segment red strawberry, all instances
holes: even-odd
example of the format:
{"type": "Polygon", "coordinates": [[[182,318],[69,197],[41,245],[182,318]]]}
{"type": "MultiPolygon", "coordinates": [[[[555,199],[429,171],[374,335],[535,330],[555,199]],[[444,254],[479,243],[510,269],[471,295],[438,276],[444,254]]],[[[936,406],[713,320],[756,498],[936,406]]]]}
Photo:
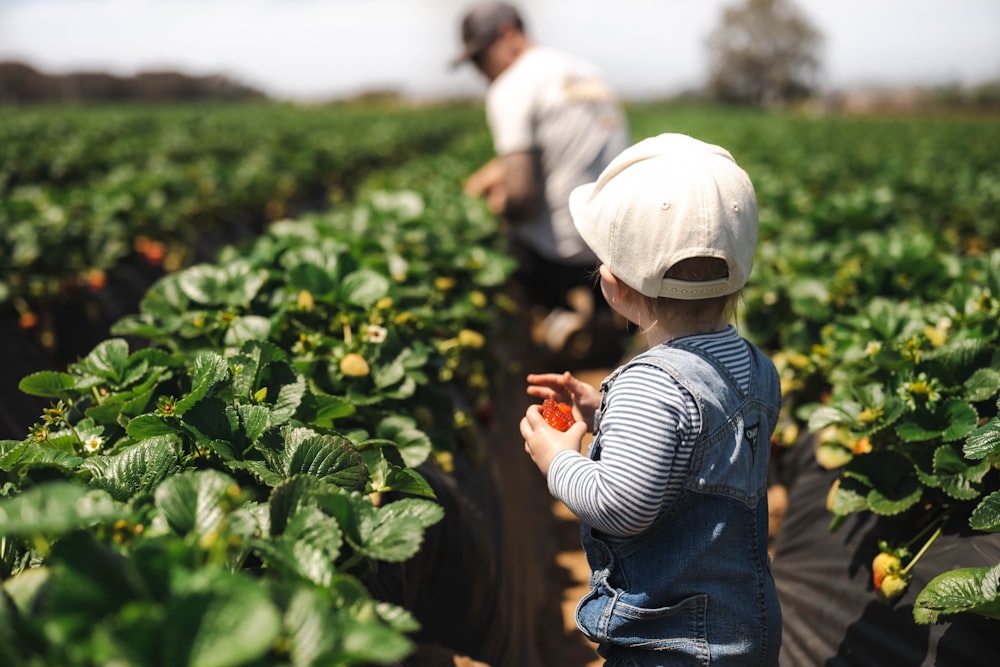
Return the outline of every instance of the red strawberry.
{"type": "Polygon", "coordinates": [[[548,424],[560,431],[566,432],[573,424],[575,420],[572,414],[572,409],[569,404],[557,401],[551,398],[544,400],[542,404],[542,414],[548,424]]]}

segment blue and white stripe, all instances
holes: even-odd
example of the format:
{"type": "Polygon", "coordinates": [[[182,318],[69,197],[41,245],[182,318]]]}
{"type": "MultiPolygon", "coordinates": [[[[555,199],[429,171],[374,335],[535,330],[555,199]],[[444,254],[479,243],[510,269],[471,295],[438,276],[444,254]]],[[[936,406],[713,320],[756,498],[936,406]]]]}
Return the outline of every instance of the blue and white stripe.
{"type": "MultiPolygon", "coordinates": [[[[561,500],[583,522],[609,535],[623,537],[639,534],[651,525],[679,491],[694,443],[701,429],[701,417],[694,397],[658,366],[637,364],[620,373],[609,390],[601,420],[601,459],[595,462],[575,452],[562,452],[553,459],[548,476],[548,487],[553,496],[561,500]]],[[[751,371],[750,353],[746,343],[732,326],[721,332],[684,337],[684,343],[704,349],[721,361],[747,392],[751,371]]]]}

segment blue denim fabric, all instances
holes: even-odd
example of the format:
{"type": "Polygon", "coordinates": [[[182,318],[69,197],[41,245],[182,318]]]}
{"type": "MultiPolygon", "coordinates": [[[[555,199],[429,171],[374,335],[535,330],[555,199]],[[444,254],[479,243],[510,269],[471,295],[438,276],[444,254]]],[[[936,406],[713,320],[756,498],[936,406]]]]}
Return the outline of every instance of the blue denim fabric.
{"type": "MultiPolygon", "coordinates": [[[[585,525],[581,527],[583,545],[591,568],[590,590],[576,606],[576,624],[587,637],[598,644],[606,665],[636,667],[675,665],[777,665],[781,636],[781,614],[768,556],[767,472],[770,442],[780,407],[780,381],[772,363],[760,350],[750,344],[753,367],[749,395],[745,395],[727,369],[707,352],[683,343],[682,339],[660,345],[632,360],[609,377],[602,386],[603,396],[620,372],[634,362],[658,365],[698,398],[703,423],[680,494],[647,531],[630,538],[613,538],[585,525]]],[[[596,461],[601,453],[600,415],[603,404],[597,414],[595,436],[588,453],[596,461]]]]}

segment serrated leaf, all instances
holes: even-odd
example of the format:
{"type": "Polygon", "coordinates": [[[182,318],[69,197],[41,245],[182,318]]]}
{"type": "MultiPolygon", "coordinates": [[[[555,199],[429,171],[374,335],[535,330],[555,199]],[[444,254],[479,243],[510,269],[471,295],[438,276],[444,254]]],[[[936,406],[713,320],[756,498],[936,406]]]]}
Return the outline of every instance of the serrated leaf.
{"type": "Polygon", "coordinates": [[[217,529],[225,514],[220,502],[235,483],[231,477],[214,470],[199,470],[186,472],[168,479],[159,485],[155,492],[155,505],[171,529],[183,536],[193,533],[201,538],[217,529]]]}
{"type": "Polygon", "coordinates": [[[877,514],[889,516],[901,513],[916,503],[922,494],[922,488],[908,461],[896,452],[888,451],[874,451],[867,454],[855,456],[845,467],[843,473],[845,479],[853,479],[871,488],[865,498],[871,510],[877,514]]]}
{"type": "Polygon", "coordinates": [[[980,368],[975,371],[964,384],[965,389],[968,400],[976,402],[985,401],[997,395],[1000,390],[1000,370],[993,368],[980,368]]]}
{"type": "Polygon", "coordinates": [[[109,524],[125,515],[126,509],[111,498],[109,494],[101,490],[90,489],[79,484],[58,481],[31,488],[16,496],[0,498],[0,535],[27,537],[35,535],[60,535],[95,524],[109,524]]]}
{"type": "Polygon", "coordinates": [[[165,419],[154,414],[143,414],[129,420],[126,426],[126,433],[133,440],[138,441],[153,438],[160,436],[176,434],[178,430],[176,426],[166,421],[165,419]]]}
{"type": "Polygon", "coordinates": [[[266,339],[269,337],[272,324],[271,320],[265,317],[254,315],[236,316],[225,331],[224,344],[233,347],[238,347],[249,341],[266,339]]]}
{"type": "Polygon", "coordinates": [[[975,530],[986,532],[1000,532],[1000,491],[995,491],[984,498],[972,512],[969,519],[969,526],[975,530]]]}
{"type": "Polygon", "coordinates": [[[309,421],[314,425],[321,428],[328,428],[333,426],[334,422],[338,419],[349,416],[355,413],[355,408],[352,404],[341,397],[317,393],[314,392],[313,395],[315,416],[309,421]]]}
{"type": "Polygon", "coordinates": [[[75,390],[75,380],[73,376],[67,373],[51,371],[40,371],[29,375],[23,378],[18,385],[19,390],[29,395],[50,398],[68,398],[75,390]]]}
{"type": "Polygon", "coordinates": [[[236,407],[239,418],[240,424],[248,443],[254,443],[266,431],[270,424],[270,417],[271,409],[265,405],[240,405],[236,407]]]}
{"type": "Polygon", "coordinates": [[[180,416],[208,394],[218,384],[228,378],[229,370],[227,361],[219,354],[212,352],[205,352],[198,355],[193,362],[191,373],[191,391],[175,404],[174,414],[180,416]]]}
{"type": "Polygon", "coordinates": [[[283,624],[291,645],[289,650],[292,657],[292,665],[298,667],[325,664],[318,658],[334,648],[337,638],[341,636],[340,626],[344,622],[333,614],[329,601],[310,588],[297,587],[285,606],[283,624]]]}
{"type": "Polygon", "coordinates": [[[348,440],[340,436],[320,434],[312,434],[298,441],[286,442],[284,473],[288,476],[300,474],[307,474],[332,483],[346,490],[363,490],[368,480],[368,472],[361,457],[348,440]]]}
{"type": "Polygon", "coordinates": [[[345,276],[340,285],[340,296],[348,304],[365,307],[372,305],[381,298],[388,295],[390,284],[389,279],[380,273],[367,269],[361,269],[345,276]]]}
{"type": "Polygon", "coordinates": [[[810,431],[817,432],[828,426],[851,424],[855,421],[855,416],[846,412],[842,409],[830,406],[822,406],[817,409],[809,416],[808,427],[810,431]]]}
{"type": "Polygon", "coordinates": [[[995,595],[996,585],[992,586],[994,593],[989,599],[983,595],[984,586],[989,591],[990,585],[984,580],[988,578],[997,579],[998,567],[988,567],[960,568],[945,572],[934,577],[917,596],[913,609],[914,620],[919,624],[938,623],[944,617],[966,612],[974,612],[990,618],[1000,619],[1000,599],[995,595]]]}
{"type": "Polygon", "coordinates": [[[942,435],[942,430],[938,428],[929,428],[911,420],[903,420],[896,424],[895,429],[896,435],[904,442],[910,443],[919,442],[924,442],[938,438],[942,435]]]}
{"type": "Polygon", "coordinates": [[[435,496],[433,490],[424,478],[415,470],[405,466],[397,448],[389,441],[367,441],[360,446],[360,453],[369,472],[372,491],[383,492],[396,491],[431,498],[435,496]]]}
{"type": "Polygon", "coordinates": [[[106,491],[117,501],[125,502],[137,494],[152,492],[162,480],[174,473],[181,467],[175,449],[176,439],[171,436],[159,436],[139,442],[111,455],[92,457],[83,462],[83,467],[92,473],[91,485],[106,491]]]}
{"type": "Polygon", "coordinates": [[[425,529],[441,520],[444,515],[443,508],[437,503],[419,499],[405,498],[363,514],[360,526],[363,542],[359,547],[367,555],[372,558],[389,562],[401,562],[410,558],[418,551],[422,543],[425,529]]]}
{"type": "Polygon", "coordinates": [[[963,453],[967,458],[977,460],[996,454],[1000,454],[1000,418],[994,417],[988,422],[967,436],[963,448],[963,453]]]}
{"type": "Polygon", "coordinates": [[[949,399],[937,411],[939,417],[945,421],[946,425],[942,432],[942,441],[951,442],[963,438],[975,430],[978,420],[978,415],[974,407],[967,402],[959,399],[949,399]]]}
{"type": "Polygon", "coordinates": [[[239,306],[250,302],[265,282],[266,274],[263,270],[255,268],[245,261],[234,261],[221,265],[200,264],[190,267],[179,274],[179,286],[191,300],[207,305],[232,306],[239,306]]]}
{"type": "Polygon", "coordinates": [[[118,338],[113,338],[101,342],[84,358],[71,366],[71,370],[77,371],[81,370],[107,381],[113,385],[119,385],[127,366],[129,355],[128,343],[124,339],[118,338]]]}
{"type": "Polygon", "coordinates": [[[321,586],[328,586],[336,573],[335,562],[339,556],[343,537],[337,521],[313,506],[299,508],[290,518],[279,535],[272,531],[271,540],[258,540],[254,546],[262,555],[270,568],[294,574],[321,586]]]}
{"type": "Polygon", "coordinates": [[[281,631],[281,617],[266,590],[258,580],[239,574],[205,568],[199,572],[198,588],[177,594],[169,606],[164,624],[163,650],[162,659],[165,667],[235,667],[258,663],[268,654],[281,631]]]}
{"type": "Polygon", "coordinates": [[[843,478],[833,491],[830,509],[832,513],[838,516],[845,516],[855,512],[859,512],[869,509],[867,498],[869,488],[857,483],[857,481],[843,478]]]}
{"type": "Polygon", "coordinates": [[[981,482],[989,468],[988,463],[970,464],[955,448],[949,445],[943,445],[935,450],[934,457],[934,473],[939,481],[939,485],[949,496],[961,500],[970,500],[976,498],[981,491],[973,486],[981,482]]]}
{"type": "Polygon", "coordinates": [[[268,507],[269,524],[273,535],[277,535],[282,533],[289,519],[302,507],[314,505],[317,497],[324,494],[327,490],[323,482],[311,475],[295,475],[281,480],[274,485],[269,498],[268,507]]]}
{"type": "Polygon", "coordinates": [[[391,441],[398,449],[406,466],[416,468],[425,462],[433,450],[433,444],[429,436],[418,427],[415,419],[401,415],[390,415],[380,421],[376,429],[376,436],[391,441]]]}

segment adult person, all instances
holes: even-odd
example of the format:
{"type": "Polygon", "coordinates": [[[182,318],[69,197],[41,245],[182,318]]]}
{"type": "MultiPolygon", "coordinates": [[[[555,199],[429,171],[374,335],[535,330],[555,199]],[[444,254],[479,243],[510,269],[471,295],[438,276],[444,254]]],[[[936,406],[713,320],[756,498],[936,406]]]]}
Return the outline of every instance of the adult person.
{"type": "MultiPolygon", "coordinates": [[[[573,188],[596,179],[609,162],[629,144],[627,121],[617,96],[594,65],[577,56],[536,44],[528,35],[520,11],[506,2],[487,2],[468,10],[461,23],[462,51],[452,65],[471,63],[488,82],[485,103],[487,120],[493,139],[496,156],[467,178],[464,185],[467,193],[485,198],[491,209],[509,223],[513,252],[520,264],[514,280],[520,284],[536,321],[535,342],[559,350],[570,335],[590,325],[606,330],[614,317],[599,293],[594,273],[598,261],[574,227],[568,209],[568,197],[573,188]]],[[[609,349],[606,340],[597,349],[609,349]]]]}

